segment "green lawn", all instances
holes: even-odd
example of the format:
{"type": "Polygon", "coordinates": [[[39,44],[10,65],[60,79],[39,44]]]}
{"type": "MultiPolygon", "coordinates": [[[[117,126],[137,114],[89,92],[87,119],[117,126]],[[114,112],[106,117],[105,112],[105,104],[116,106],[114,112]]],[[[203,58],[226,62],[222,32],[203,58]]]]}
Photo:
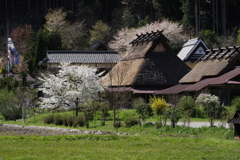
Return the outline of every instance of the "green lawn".
{"type": "Polygon", "coordinates": [[[151,160],[156,159],[171,159],[184,159],[182,160],[191,159],[233,159],[235,160],[240,158],[239,151],[240,144],[239,141],[229,140],[220,140],[196,137],[168,136],[146,135],[124,136],[113,136],[107,135],[101,136],[84,135],[80,136],[57,136],[37,137],[33,136],[29,137],[21,136],[0,136],[0,146],[1,150],[0,155],[0,159],[5,160],[16,160],[53,159],[125,159],[147,159],[151,160]]]}
{"type": "MultiPolygon", "coordinates": [[[[125,136],[109,135],[78,135],[72,136],[68,135],[62,136],[20,136],[12,135],[6,136],[6,134],[0,132],[0,160],[11,160],[58,159],[119,159],[123,160],[128,159],[137,159],[164,160],[181,159],[185,160],[194,159],[235,159],[240,159],[239,150],[240,145],[239,141],[233,140],[233,130],[216,127],[212,127],[192,128],[179,126],[172,128],[169,126],[163,126],[162,128],[158,129],[153,125],[141,127],[137,125],[127,128],[124,125],[116,130],[113,128],[111,116],[109,117],[105,126],[101,126],[99,120],[91,121],[89,130],[96,130],[131,133],[132,135],[125,136]]],[[[0,120],[0,123],[13,123],[25,125],[55,126],[54,124],[48,125],[44,124],[43,121],[44,117],[52,113],[37,114],[28,119],[24,123],[21,119],[15,122],[0,120]]],[[[134,110],[130,110],[126,111],[121,111],[118,118],[123,122],[126,117],[132,116],[136,116],[134,110]]],[[[206,119],[191,119],[191,121],[209,121],[206,119]]],[[[73,112],[56,113],[53,114],[66,114],[73,115],[73,112]]],[[[155,121],[154,117],[147,120],[148,121],[155,121]]],[[[88,129],[85,127],[77,127],[77,129],[88,129]]],[[[58,127],[64,127],[66,126],[56,126],[58,127]]]]}

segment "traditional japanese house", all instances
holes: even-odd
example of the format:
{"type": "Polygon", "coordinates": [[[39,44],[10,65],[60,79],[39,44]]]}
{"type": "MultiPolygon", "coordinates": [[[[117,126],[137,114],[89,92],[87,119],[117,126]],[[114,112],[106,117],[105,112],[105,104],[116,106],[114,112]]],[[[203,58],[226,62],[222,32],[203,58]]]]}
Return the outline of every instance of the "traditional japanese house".
{"type": "Polygon", "coordinates": [[[197,64],[192,70],[181,79],[180,78],[179,84],[168,89],[156,92],[157,95],[169,95],[182,94],[196,96],[202,92],[208,92],[216,95],[220,98],[222,105],[229,105],[232,99],[236,96],[240,96],[240,54],[239,46],[232,47],[228,47],[206,50],[206,52],[203,56],[198,59],[197,64]]]}
{"type": "Polygon", "coordinates": [[[189,40],[185,43],[180,51],[177,55],[182,61],[187,62],[194,62],[198,60],[204,53],[205,55],[205,50],[207,50],[208,49],[206,45],[202,39],[200,38],[194,38],[189,40]]]}
{"type": "Polygon", "coordinates": [[[180,59],[179,59],[175,53],[173,53],[168,43],[169,41],[163,34],[163,30],[139,35],[138,34],[136,39],[131,42],[132,47],[128,53],[123,57],[117,65],[113,67],[111,71],[103,78],[103,82],[109,83],[112,90],[117,90],[122,87],[122,91],[131,91],[133,94],[147,97],[149,94],[153,94],[157,90],[161,90],[172,86],[177,84],[180,79],[190,71],[190,68],[180,59]]]}
{"type": "Polygon", "coordinates": [[[92,50],[80,51],[60,50],[48,50],[46,54],[47,58],[42,61],[38,62],[40,66],[44,66],[49,70],[53,71],[58,69],[58,65],[63,61],[68,62],[75,65],[85,65],[92,66],[98,68],[99,73],[100,72],[104,71],[108,72],[112,67],[118,63],[120,59],[120,55],[118,52],[114,51],[104,51],[92,50]]]}
{"type": "Polygon", "coordinates": [[[234,126],[234,138],[239,140],[240,138],[240,110],[237,110],[233,118],[228,121],[227,123],[232,123],[234,126]]]}

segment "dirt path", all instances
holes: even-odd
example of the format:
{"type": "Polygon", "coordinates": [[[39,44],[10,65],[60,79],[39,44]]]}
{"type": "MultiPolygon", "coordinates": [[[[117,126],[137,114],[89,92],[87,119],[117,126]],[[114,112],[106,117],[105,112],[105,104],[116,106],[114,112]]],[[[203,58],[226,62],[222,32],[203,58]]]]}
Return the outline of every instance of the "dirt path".
{"type": "Polygon", "coordinates": [[[57,127],[53,127],[37,126],[25,126],[13,124],[0,124],[0,136],[3,135],[10,135],[8,134],[15,135],[35,135],[40,136],[59,135],[79,135],[86,134],[103,135],[107,134],[116,135],[129,135],[126,133],[114,132],[96,131],[90,131],[75,129],[69,129],[57,127]]]}

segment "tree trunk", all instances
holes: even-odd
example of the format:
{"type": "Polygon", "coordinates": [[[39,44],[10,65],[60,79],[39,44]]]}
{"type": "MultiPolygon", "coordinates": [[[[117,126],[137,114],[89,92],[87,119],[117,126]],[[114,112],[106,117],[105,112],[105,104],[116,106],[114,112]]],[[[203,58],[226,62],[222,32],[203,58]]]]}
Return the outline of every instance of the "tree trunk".
{"type": "Polygon", "coordinates": [[[75,102],[76,110],[75,109],[76,113],[76,118],[78,115],[79,109],[78,104],[79,106],[79,101],[78,98],[75,102]]]}
{"type": "Polygon", "coordinates": [[[216,8],[216,4],[215,0],[212,0],[212,9],[213,23],[213,30],[216,34],[216,24],[215,26],[216,22],[216,10],[215,12],[216,8]]]}
{"type": "Polygon", "coordinates": [[[196,17],[195,15],[196,27],[196,33],[197,35],[200,30],[200,5],[199,0],[196,0],[195,3],[195,9],[196,17]]]}
{"type": "Polygon", "coordinates": [[[222,5],[221,6],[222,10],[221,14],[222,12],[221,17],[222,15],[222,33],[225,37],[226,35],[226,0],[222,0],[222,5]]]}

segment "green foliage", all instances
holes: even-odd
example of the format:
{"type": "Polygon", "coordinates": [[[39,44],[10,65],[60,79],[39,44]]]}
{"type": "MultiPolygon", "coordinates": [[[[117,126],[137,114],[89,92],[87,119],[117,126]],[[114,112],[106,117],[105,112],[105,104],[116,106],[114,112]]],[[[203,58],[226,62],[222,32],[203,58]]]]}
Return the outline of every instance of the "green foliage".
{"type": "Polygon", "coordinates": [[[150,17],[147,15],[144,20],[140,20],[138,23],[138,27],[141,27],[146,25],[150,23],[151,21],[150,17]]]}
{"type": "Polygon", "coordinates": [[[67,13],[62,10],[64,9],[60,8],[58,9],[49,9],[47,14],[45,15],[46,23],[44,26],[45,29],[51,31],[58,31],[63,30],[66,26],[68,22],[66,20],[67,13]]]}
{"type": "Polygon", "coordinates": [[[219,45],[218,39],[217,36],[216,36],[214,31],[208,30],[201,30],[198,34],[197,36],[201,37],[204,41],[208,47],[209,48],[213,48],[219,45]]]}
{"type": "Polygon", "coordinates": [[[131,127],[135,125],[139,124],[139,122],[137,118],[134,117],[130,117],[126,119],[125,118],[125,122],[124,120],[126,127],[131,127]]]}
{"type": "Polygon", "coordinates": [[[153,111],[150,105],[146,103],[139,103],[141,104],[137,105],[136,111],[139,115],[140,119],[141,117],[142,122],[145,122],[146,118],[153,116],[153,111]]]}
{"type": "Polygon", "coordinates": [[[143,126],[145,128],[153,127],[155,125],[151,122],[146,122],[148,123],[144,123],[143,126]]]}
{"type": "Polygon", "coordinates": [[[29,39],[28,37],[27,49],[26,53],[24,56],[24,60],[27,61],[28,65],[29,72],[31,73],[36,72],[39,68],[38,63],[43,60],[46,56],[47,49],[48,50],[57,50],[61,49],[62,45],[62,42],[61,37],[59,32],[55,31],[49,32],[51,31],[39,29],[36,34],[33,32],[31,32],[29,39]]]}
{"type": "Polygon", "coordinates": [[[239,44],[240,44],[240,30],[238,30],[237,33],[236,43],[239,44]]]}
{"type": "Polygon", "coordinates": [[[182,5],[181,9],[183,13],[182,22],[182,23],[185,28],[190,28],[188,27],[194,26],[195,20],[195,14],[194,12],[195,8],[194,10],[195,5],[195,1],[191,0],[181,0],[182,4],[182,5]]]}
{"type": "Polygon", "coordinates": [[[101,125],[104,126],[105,124],[106,118],[110,116],[109,111],[108,113],[109,109],[109,106],[102,102],[101,104],[99,101],[98,106],[99,104],[99,109],[101,120],[101,125]]]}
{"type": "Polygon", "coordinates": [[[6,89],[1,89],[0,94],[0,112],[2,116],[3,116],[5,120],[12,120],[16,121],[18,119],[22,118],[22,115],[21,108],[20,108],[14,103],[16,99],[15,95],[14,97],[14,93],[13,91],[9,91],[6,89]]]}
{"type": "Polygon", "coordinates": [[[85,123],[85,119],[84,116],[80,115],[79,115],[75,117],[74,120],[73,126],[76,127],[83,127],[85,123]]]}
{"type": "Polygon", "coordinates": [[[133,15],[130,10],[127,9],[123,11],[122,19],[123,25],[123,26],[127,28],[131,28],[135,27],[135,20],[133,15]]]}
{"type": "Polygon", "coordinates": [[[111,26],[110,28],[107,24],[100,20],[101,21],[98,21],[93,25],[91,30],[89,31],[90,33],[90,43],[91,45],[96,42],[99,41],[103,42],[104,43],[108,42],[110,39],[110,34],[111,26]]]}
{"type": "Polygon", "coordinates": [[[121,121],[116,121],[113,123],[113,127],[116,129],[120,128],[122,125],[121,121]]]}
{"type": "MultiPolygon", "coordinates": [[[[3,159],[37,159],[35,160],[60,159],[59,155],[61,152],[61,159],[87,159],[91,160],[96,159],[114,159],[168,159],[222,159],[239,159],[239,152],[237,148],[239,147],[239,141],[214,139],[198,136],[188,136],[187,134],[190,129],[182,129],[177,126],[174,130],[184,133],[182,136],[176,136],[171,134],[157,135],[141,135],[135,136],[131,135],[127,136],[107,135],[67,135],[45,136],[0,136],[1,146],[5,146],[0,153],[0,157],[3,159]],[[79,150],[75,150],[80,146],[84,146],[79,150]],[[124,155],[118,152],[124,150],[124,155]],[[93,150],[96,152],[91,152],[93,150]]],[[[208,131],[204,127],[201,132],[208,131]]],[[[200,131],[201,129],[193,129],[193,130],[200,131]]],[[[221,130],[217,130],[218,133],[221,130]]]]}
{"type": "Polygon", "coordinates": [[[233,106],[238,110],[240,110],[240,97],[238,96],[234,98],[231,103],[231,106],[233,106]]]}
{"type": "Polygon", "coordinates": [[[181,106],[183,113],[185,123],[186,122],[190,122],[190,117],[195,108],[196,108],[195,101],[192,97],[188,96],[182,96],[179,101],[178,104],[180,108],[181,106]]]}
{"type": "Polygon", "coordinates": [[[47,124],[53,124],[54,122],[54,115],[49,115],[44,118],[44,123],[47,124]]]}
{"type": "Polygon", "coordinates": [[[63,116],[61,115],[54,115],[54,124],[57,125],[63,125],[63,116]]]}
{"type": "Polygon", "coordinates": [[[16,81],[16,79],[11,76],[8,76],[4,78],[0,78],[0,89],[8,89],[6,90],[11,91],[14,90],[18,85],[19,87],[19,83],[20,82],[16,81]]]}
{"type": "Polygon", "coordinates": [[[217,96],[206,93],[202,93],[197,97],[196,102],[196,103],[203,107],[206,112],[207,116],[209,119],[210,125],[213,126],[213,121],[216,117],[217,119],[217,114],[219,110],[219,103],[220,105],[219,98],[217,96]]]}
{"type": "Polygon", "coordinates": [[[68,116],[67,118],[67,122],[68,126],[72,127],[74,123],[74,121],[75,121],[73,116],[68,116]]]}

